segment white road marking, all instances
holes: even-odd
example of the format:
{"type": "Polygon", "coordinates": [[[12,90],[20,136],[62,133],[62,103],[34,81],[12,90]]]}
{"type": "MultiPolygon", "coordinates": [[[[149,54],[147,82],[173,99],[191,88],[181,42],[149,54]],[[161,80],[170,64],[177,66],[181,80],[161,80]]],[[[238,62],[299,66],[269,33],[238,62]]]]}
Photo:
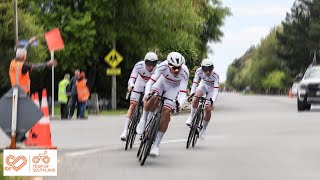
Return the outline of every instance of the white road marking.
{"type": "MultiPolygon", "coordinates": [[[[97,148],[88,150],[78,151],[79,152],[66,153],[66,155],[64,156],[70,157],[74,157],[83,156],[96,153],[105,151],[113,149],[117,149],[123,146],[123,144],[116,144],[118,145],[113,145],[106,147],[97,148]]],[[[161,142],[161,144],[165,144],[178,143],[185,142],[188,140],[186,139],[175,139],[173,140],[166,140],[161,142]]],[[[207,136],[206,139],[221,139],[225,137],[222,135],[216,135],[214,136],[207,136]]],[[[138,145],[141,143],[139,142],[135,142],[134,145],[138,145]]]]}

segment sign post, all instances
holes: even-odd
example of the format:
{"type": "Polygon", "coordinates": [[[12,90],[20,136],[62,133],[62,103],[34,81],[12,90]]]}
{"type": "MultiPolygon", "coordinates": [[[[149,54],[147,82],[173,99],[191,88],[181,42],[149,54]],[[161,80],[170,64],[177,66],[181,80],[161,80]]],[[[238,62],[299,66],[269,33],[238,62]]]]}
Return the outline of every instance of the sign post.
{"type": "Polygon", "coordinates": [[[116,68],[123,59],[123,57],[114,49],[105,57],[105,61],[112,67],[110,68],[108,68],[106,72],[108,76],[112,76],[112,109],[115,110],[116,108],[116,75],[121,75],[121,70],[120,68],[116,68]]]}
{"type": "Polygon", "coordinates": [[[18,88],[16,87],[13,88],[12,105],[12,116],[11,133],[11,140],[10,147],[8,148],[12,149],[16,149],[16,137],[17,121],[17,114],[18,108],[17,110],[18,100],[18,88]]]}
{"type": "MultiPolygon", "coordinates": [[[[62,39],[61,36],[60,32],[58,28],[55,28],[45,33],[45,37],[48,47],[50,51],[51,56],[51,60],[54,60],[54,51],[60,50],[64,48],[64,44],[62,39]]],[[[51,116],[54,117],[54,66],[52,66],[52,105],[51,103],[52,109],[51,109],[52,111],[51,116]]]]}

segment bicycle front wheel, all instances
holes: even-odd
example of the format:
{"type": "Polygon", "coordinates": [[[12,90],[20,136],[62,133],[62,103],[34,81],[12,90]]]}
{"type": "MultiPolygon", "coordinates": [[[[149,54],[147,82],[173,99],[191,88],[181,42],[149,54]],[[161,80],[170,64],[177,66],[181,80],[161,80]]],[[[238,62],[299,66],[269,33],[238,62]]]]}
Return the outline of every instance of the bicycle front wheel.
{"type": "Polygon", "coordinates": [[[195,143],[194,139],[195,139],[197,134],[198,122],[201,114],[200,113],[200,109],[198,109],[192,120],[192,123],[191,124],[189,133],[186,146],[187,150],[190,146],[190,145],[192,141],[192,146],[193,148],[195,143]]]}
{"type": "Polygon", "coordinates": [[[129,127],[129,131],[127,137],[125,147],[125,149],[126,151],[131,144],[131,141],[134,141],[133,136],[135,136],[135,131],[137,120],[138,111],[138,107],[136,106],[134,110],[132,115],[131,116],[131,121],[129,127]]]}
{"type": "Polygon", "coordinates": [[[150,135],[146,142],[144,154],[143,152],[143,158],[140,164],[142,166],[143,166],[146,160],[150,153],[151,149],[152,146],[154,141],[155,141],[157,133],[159,128],[160,122],[160,116],[159,115],[155,116],[152,120],[150,127],[150,135]]]}

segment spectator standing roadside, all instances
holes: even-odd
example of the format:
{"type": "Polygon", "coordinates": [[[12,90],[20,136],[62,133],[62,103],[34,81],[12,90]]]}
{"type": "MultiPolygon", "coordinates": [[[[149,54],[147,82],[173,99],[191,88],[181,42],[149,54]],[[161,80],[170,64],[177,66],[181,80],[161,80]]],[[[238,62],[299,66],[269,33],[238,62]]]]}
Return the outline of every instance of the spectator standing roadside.
{"type": "Polygon", "coordinates": [[[70,81],[70,76],[69,74],[65,74],[64,79],[59,82],[58,99],[58,100],[60,104],[60,109],[61,119],[67,119],[69,114],[68,105],[68,101],[67,86],[69,85],[70,81]]]}
{"type": "Polygon", "coordinates": [[[78,79],[76,83],[78,99],[80,112],[79,116],[76,118],[85,119],[84,113],[85,113],[87,101],[90,95],[90,93],[88,87],[86,83],[87,83],[87,79],[85,77],[85,72],[81,72],[80,77],[78,79]]]}
{"type": "Polygon", "coordinates": [[[76,69],[74,73],[74,75],[71,79],[69,87],[69,90],[67,91],[71,91],[71,96],[69,101],[71,102],[70,108],[70,112],[69,116],[70,120],[73,116],[76,104],[77,104],[77,117],[79,117],[80,111],[79,105],[77,92],[76,83],[78,79],[80,74],[80,70],[78,69],[76,69]]]}

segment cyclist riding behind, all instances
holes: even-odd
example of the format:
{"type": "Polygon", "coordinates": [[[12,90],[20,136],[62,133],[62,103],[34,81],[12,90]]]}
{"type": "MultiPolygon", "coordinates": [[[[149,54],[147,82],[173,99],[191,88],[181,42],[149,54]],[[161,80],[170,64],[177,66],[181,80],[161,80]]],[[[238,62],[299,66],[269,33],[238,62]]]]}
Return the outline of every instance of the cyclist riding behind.
{"type": "Polygon", "coordinates": [[[153,52],[148,52],[145,56],[143,61],[136,63],[133,69],[128,82],[128,92],[131,92],[130,100],[130,104],[125,121],[124,129],[120,137],[122,139],[121,140],[125,141],[127,137],[128,127],[131,121],[130,117],[131,117],[133,111],[136,106],[138,101],[140,97],[139,93],[132,92],[132,90],[139,92],[144,92],[146,84],[154,72],[155,71],[158,59],[157,55],[153,52]]]}
{"type": "MultiPolygon", "coordinates": [[[[188,99],[189,103],[192,100],[191,114],[190,115],[186,122],[187,125],[190,126],[194,115],[196,112],[199,102],[199,98],[196,98],[206,95],[206,99],[211,99],[213,103],[215,103],[217,99],[219,87],[219,75],[215,72],[214,68],[213,61],[209,59],[204,59],[201,64],[201,67],[200,67],[196,70],[190,94],[191,94],[188,99]],[[198,87],[199,81],[201,78],[202,80],[199,86],[198,87]],[[197,96],[198,97],[193,97],[193,96],[197,96]]],[[[205,104],[205,111],[204,116],[203,127],[200,133],[200,139],[204,139],[206,134],[206,129],[209,122],[211,118],[211,112],[214,108],[210,101],[207,100],[205,104]]]]}
{"type": "MultiPolygon", "coordinates": [[[[187,96],[186,95],[189,76],[189,71],[186,65],[184,65],[185,59],[180,53],[176,52],[172,52],[167,55],[167,60],[159,64],[154,74],[150,79],[146,85],[145,98],[147,98],[150,92],[156,93],[165,97],[169,99],[174,100],[178,96],[178,101],[181,106],[185,101],[187,96]]],[[[170,119],[170,114],[176,107],[176,103],[165,99],[163,109],[161,113],[160,127],[157,133],[156,139],[150,152],[150,156],[159,156],[159,145],[165,132],[167,130],[170,119]]],[[[136,130],[138,134],[142,134],[144,130],[146,124],[147,118],[150,112],[154,112],[158,105],[158,100],[157,96],[153,96],[144,104],[144,108],[142,116],[136,130]]]]}

